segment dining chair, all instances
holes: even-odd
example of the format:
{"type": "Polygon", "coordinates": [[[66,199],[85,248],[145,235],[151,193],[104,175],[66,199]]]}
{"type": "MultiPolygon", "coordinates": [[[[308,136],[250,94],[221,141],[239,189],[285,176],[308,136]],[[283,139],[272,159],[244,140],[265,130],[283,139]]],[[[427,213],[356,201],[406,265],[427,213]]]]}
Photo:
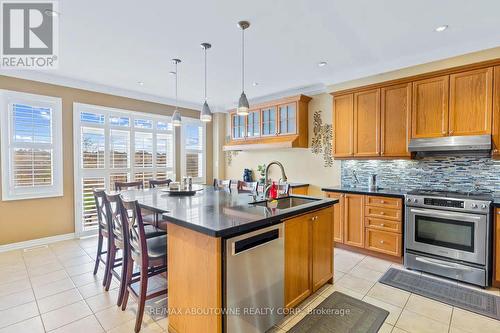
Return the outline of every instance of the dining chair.
{"type": "Polygon", "coordinates": [[[134,181],[132,182],[115,182],[115,187],[116,191],[128,190],[135,189],[144,189],[144,185],[142,181],[134,181]]]}
{"type": "Polygon", "coordinates": [[[93,274],[95,275],[97,274],[100,263],[104,264],[105,270],[104,277],[102,283],[104,287],[106,285],[107,269],[108,265],[110,244],[112,241],[112,236],[110,240],[109,220],[105,205],[106,199],[105,189],[94,189],[93,192],[97,213],[98,225],[98,243],[96,256],[94,269],[93,274]],[[103,243],[106,238],[106,250],[103,250],[103,243]],[[107,259],[104,259],[103,255],[107,255],[104,257],[107,259]]]}
{"type": "Polygon", "coordinates": [[[238,181],[237,186],[238,191],[241,192],[257,192],[258,184],[258,182],[252,182],[238,181]]]}
{"type": "Polygon", "coordinates": [[[141,327],[145,306],[145,301],[168,293],[168,287],[148,294],[148,279],[152,277],[167,272],[167,236],[147,238],[145,232],[145,226],[142,219],[141,209],[137,201],[128,201],[122,200],[121,211],[121,215],[126,228],[126,240],[127,244],[126,248],[127,272],[125,278],[125,290],[122,303],[122,310],[126,309],[130,294],[136,300],[138,305],[136,315],[135,332],[139,332],[141,327]],[[134,264],[139,267],[139,276],[135,276],[133,273],[134,264]],[[136,283],[139,283],[139,290],[137,293],[132,286],[136,283]]]}
{"type": "Polygon", "coordinates": [[[151,188],[155,188],[165,185],[169,186],[168,185],[173,181],[170,179],[162,180],[158,180],[153,179],[149,180],[149,187],[151,188]]]}
{"type": "MultiPolygon", "coordinates": [[[[113,276],[120,281],[120,285],[117,303],[119,307],[122,303],[125,287],[125,283],[124,279],[127,269],[127,244],[125,235],[127,234],[127,230],[123,224],[121,212],[121,198],[119,193],[115,192],[108,195],[107,193],[104,201],[110,227],[110,244],[108,248],[109,250],[105,279],[106,280],[105,289],[107,291],[109,290],[113,276]],[[123,258],[117,258],[117,254],[120,250],[123,258]],[[117,267],[121,267],[121,272],[116,271],[117,267]]],[[[146,238],[151,238],[165,236],[165,232],[151,225],[144,226],[146,238]]]]}
{"type": "Polygon", "coordinates": [[[231,180],[214,179],[214,184],[213,184],[215,188],[222,189],[230,189],[231,187],[231,180]]]}

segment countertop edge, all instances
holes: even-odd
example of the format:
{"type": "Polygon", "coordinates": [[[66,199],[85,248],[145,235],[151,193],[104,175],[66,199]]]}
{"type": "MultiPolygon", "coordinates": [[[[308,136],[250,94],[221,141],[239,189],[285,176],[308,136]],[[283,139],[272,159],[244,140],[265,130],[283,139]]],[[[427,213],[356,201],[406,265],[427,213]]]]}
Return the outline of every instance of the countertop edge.
{"type": "Polygon", "coordinates": [[[402,193],[396,193],[380,192],[376,190],[375,191],[371,191],[367,189],[357,188],[359,189],[353,188],[341,188],[329,187],[325,187],[320,189],[325,192],[327,192],[353,193],[354,194],[364,194],[378,196],[395,197],[400,198],[404,198],[406,194],[402,193]]]}

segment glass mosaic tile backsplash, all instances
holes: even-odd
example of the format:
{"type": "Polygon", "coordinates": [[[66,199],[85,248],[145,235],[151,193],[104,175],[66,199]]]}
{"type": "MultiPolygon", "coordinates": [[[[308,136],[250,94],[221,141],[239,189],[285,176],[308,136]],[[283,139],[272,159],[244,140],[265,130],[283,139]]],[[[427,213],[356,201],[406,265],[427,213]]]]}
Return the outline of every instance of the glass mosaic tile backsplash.
{"type": "Polygon", "coordinates": [[[494,160],[488,157],[466,156],[430,156],[415,160],[342,160],[341,165],[341,176],[342,186],[352,186],[354,182],[353,170],[355,170],[361,186],[368,186],[368,179],[371,174],[377,174],[377,182],[379,187],[402,189],[414,189],[425,188],[470,191],[476,186],[483,190],[490,190],[500,194],[500,160],[494,160]]]}

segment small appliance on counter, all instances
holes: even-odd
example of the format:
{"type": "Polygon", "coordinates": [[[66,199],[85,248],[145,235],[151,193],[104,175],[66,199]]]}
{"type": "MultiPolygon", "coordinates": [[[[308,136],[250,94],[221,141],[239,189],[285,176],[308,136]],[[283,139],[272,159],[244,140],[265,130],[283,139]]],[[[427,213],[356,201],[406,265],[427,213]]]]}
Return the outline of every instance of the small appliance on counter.
{"type": "Polygon", "coordinates": [[[245,168],[243,174],[243,181],[248,182],[253,182],[253,177],[252,170],[250,169],[245,168]]]}
{"type": "Polygon", "coordinates": [[[372,191],[378,189],[377,182],[377,174],[371,174],[369,178],[368,189],[372,191]]]}
{"type": "Polygon", "coordinates": [[[417,190],[408,192],[405,199],[405,235],[404,264],[407,268],[442,276],[484,287],[490,286],[491,281],[492,216],[491,212],[492,194],[487,192],[456,192],[440,190],[417,190]]]}

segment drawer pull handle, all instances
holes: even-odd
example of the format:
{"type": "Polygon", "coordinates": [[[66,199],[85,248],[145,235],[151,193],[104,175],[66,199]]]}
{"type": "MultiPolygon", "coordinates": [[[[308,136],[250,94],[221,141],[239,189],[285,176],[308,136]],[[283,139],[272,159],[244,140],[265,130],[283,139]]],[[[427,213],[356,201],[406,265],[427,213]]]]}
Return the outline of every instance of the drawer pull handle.
{"type": "Polygon", "coordinates": [[[385,215],[385,212],[380,212],[380,215],[385,215]]]}
{"type": "Polygon", "coordinates": [[[381,223],[380,226],[383,227],[386,225],[383,223],[381,223]]]}
{"type": "Polygon", "coordinates": [[[380,200],[380,203],[383,204],[386,202],[384,200],[380,200]]]}
{"type": "Polygon", "coordinates": [[[381,239],[380,244],[384,244],[384,240],[382,240],[381,239]]]}

